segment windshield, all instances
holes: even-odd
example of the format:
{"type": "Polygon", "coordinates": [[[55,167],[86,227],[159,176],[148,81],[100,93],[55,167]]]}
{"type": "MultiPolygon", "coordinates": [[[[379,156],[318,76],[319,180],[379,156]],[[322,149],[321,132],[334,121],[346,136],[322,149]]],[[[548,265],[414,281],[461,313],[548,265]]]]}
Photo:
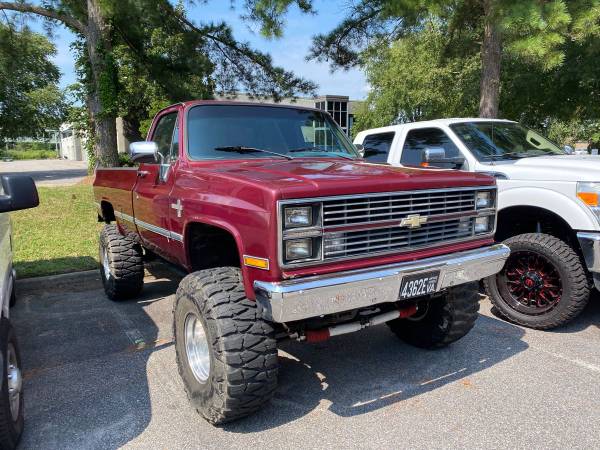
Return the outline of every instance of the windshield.
{"type": "Polygon", "coordinates": [[[565,154],[565,152],[553,143],[539,134],[516,123],[498,122],[468,122],[449,125],[450,127],[475,156],[479,161],[491,161],[505,159],[516,159],[528,157],[565,154]]]}
{"type": "Polygon", "coordinates": [[[200,105],[190,109],[187,120],[188,130],[188,154],[192,160],[217,159],[270,158],[280,156],[291,158],[307,156],[325,157],[358,158],[354,147],[345,134],[329,116],[318,111],[279,107],[236,105],[200,105]]]}

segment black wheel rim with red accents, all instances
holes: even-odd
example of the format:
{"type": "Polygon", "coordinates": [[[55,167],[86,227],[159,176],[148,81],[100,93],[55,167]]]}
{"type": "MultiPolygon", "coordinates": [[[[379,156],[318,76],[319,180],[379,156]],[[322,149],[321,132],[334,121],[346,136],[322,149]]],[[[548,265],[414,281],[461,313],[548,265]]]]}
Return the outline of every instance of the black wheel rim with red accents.
{"type": "Polygon", "coordinates": [[[563,292],[561,277],[557,268],[548,258],[539,253],[530,250],[512,252],[505,265],[504,269],[498,275],[499,286],[502,292],[502,296],[508,305],[515,310],[528,315],[537,315],[545,313],[553,309],[560,302],[563,292]]]}

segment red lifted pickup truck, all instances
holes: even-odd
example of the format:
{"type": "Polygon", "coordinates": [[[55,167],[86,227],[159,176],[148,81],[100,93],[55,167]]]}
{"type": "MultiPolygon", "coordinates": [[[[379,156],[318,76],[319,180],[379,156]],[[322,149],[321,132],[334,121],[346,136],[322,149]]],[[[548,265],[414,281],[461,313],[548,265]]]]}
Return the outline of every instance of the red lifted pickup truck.
{"type": "Polygon", "coordinates": [[[413,345],[429,348],[442,347],[463,337],[473,326],[478,310],[478,280],[500,271],[510,251],[494,241],[496,189],[493,178],[470,173],[397,168],[366,163],[330,116],[319,110],[289,106],[197,101],[173,105],[156,115],[146,142],[131,143],[130,153],[138,168],[97,168],[94,189],[100,220],[106,223],[100,237],[101,272],[106,294],[112,300],[130,299],[142,291],[145,255],[158,255],[190,273],[179,283],[174,310],[174,330],[177,361],[190,401],[210,423],[223,423],[259,409],[276,389],[278,364],[276,342],[288,338],[313,342],[386,322],[398,337],[413,345]]]}

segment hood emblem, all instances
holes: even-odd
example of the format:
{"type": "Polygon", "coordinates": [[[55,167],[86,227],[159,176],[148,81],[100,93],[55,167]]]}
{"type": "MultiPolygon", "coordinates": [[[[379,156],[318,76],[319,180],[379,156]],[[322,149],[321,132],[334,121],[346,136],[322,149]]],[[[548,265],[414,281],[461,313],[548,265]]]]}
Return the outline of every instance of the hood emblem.
{"type": "Polygon", "coordinates": [[[420,227],[427,222],[427,216],[421,216],[418,214],[411,214],[402,219],[400,223],[400,227],[404,227],[412,229],[420,227]]]}

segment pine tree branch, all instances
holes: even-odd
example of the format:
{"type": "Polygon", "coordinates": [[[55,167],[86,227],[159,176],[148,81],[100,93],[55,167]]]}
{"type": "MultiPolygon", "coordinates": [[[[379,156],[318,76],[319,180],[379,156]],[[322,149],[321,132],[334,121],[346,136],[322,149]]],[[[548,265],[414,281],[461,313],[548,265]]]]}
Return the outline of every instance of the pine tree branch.
{"type": "Polygon", "coordinates": [[[0,10],[8,10],[26,13],[30,13],[46,17],[61,22],[70,28],[71,28],[85,36],[87,35],[88,31],[87,26],[74,17],[55,11],[45,8],[29,4],[30,3],[12,2],[0,2],[0,10]]]}

